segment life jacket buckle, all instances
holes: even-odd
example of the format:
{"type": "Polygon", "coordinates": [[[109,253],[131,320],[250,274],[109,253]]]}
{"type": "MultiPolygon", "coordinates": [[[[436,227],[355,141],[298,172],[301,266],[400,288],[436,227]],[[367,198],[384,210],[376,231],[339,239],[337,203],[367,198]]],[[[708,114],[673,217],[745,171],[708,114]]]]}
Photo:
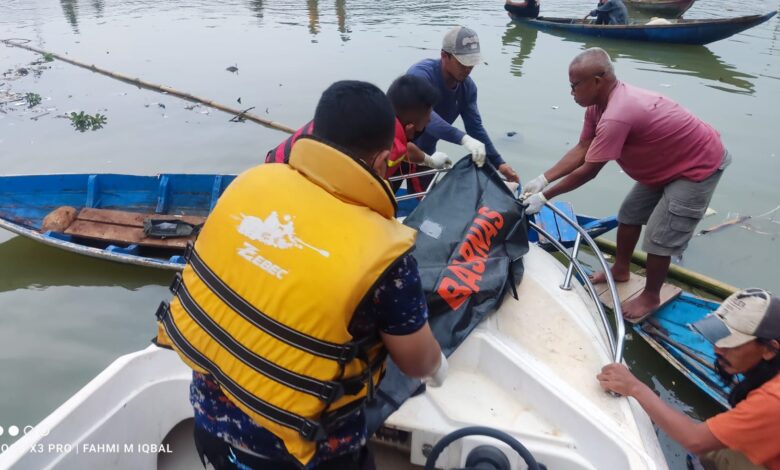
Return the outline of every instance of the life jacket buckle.
{"type": "Polygon", "coordinates": [[[299,431],[300,435],[307,441],[317,441],[325,439],[327,436],[325,430],[321,424],[315,423],[307,420],[303,422],[303,423],[299,431]]]}
{"type": "Polygon", "coordinates": [[[161,302],[157,309],[155,313],[155,317],[156,317],[158,321],[163,321],[164,318],[168,315],[169,311],[169,305],[167,302],[163,301],[164,302],[161,302]]]}
{"type": "Polygon", "coordinates": [[[189,263],[189,261],[194,250],[194,246],[193,242],[189,241],[186,245],[183,256],[185,263],[189,263]]]}
{"type": "Polygon", "coordinates": [[[180,273],[177,273],[174,278],[169,287],[170,292],[174,295],[177,295],[178,291],[184,282],[180,273]]]}
{"type": "Polygon", "coordinates": [[[361,345],[355,342],[351,342],[346,344],[345,344],[340,357],[339,356],[338,362],[342,367],[352,361],[357,357],[361,350],[361,345]]]}
{"type": "Polygon", "coordinates": [[[343,385],[337,382],[326,382],[321,393],[319,395],[324,402],[329,405],[335,402],[344,396],[345,392],[343,385]]]}

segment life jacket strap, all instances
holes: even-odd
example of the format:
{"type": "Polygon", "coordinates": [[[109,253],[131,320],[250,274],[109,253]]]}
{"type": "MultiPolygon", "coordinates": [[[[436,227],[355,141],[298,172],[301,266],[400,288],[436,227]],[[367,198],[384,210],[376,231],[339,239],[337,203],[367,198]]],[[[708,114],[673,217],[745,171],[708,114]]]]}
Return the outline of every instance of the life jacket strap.
{"type": "Polygon", "coordinates": [[[345,344],[341,344],[325,341],[308,335],[291,328],[279,322],[258,309],[235,292],[216,275],[201,258],[196,250],[193,250],[189,262],[194,272],[206,286],[226,304],[247,321],[271,336],[296,348],[318,356],[336,361],[340,364],[346,364],[352,361],[358,353],[358,346],[352,342],[345,344]]]}
{"type": "Polygon", "coordinates": [[[180,332],[173,321],[171,315],[164,315],[162,321],[166,333],[176,347],[179,353],[186,357],[189,361],[213,376],[221,386],[237,400],[254,412],[280,425],[296,430],[305,439],[311,441],[321,440],[327,438],[327,432],[321,423],[307,419],[289,411],[282,409],[251,394],[230,378],[217,366],[195,349],[180,332]]]}
{"type": "Polygon", "coordinates": [[[194,250],[194,245],[192,241],[189,241],[186,246],[183,254],[183,258],[185,263],[188,263],[194,250]]]}

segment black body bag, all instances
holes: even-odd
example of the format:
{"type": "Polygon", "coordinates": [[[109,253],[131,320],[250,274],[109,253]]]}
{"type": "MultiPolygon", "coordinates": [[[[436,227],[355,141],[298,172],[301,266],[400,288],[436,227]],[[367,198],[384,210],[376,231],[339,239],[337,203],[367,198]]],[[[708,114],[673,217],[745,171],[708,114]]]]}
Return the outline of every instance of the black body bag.
{"type": "MultiPolygon", "coordinates": [[[[436,185],[403,223],[419,231],[413,255],[417,261],[429,309],[430,326],[445,355],[449,356],[485,316],[499,308],[506,292],[511,291],[516,297],[515,286],[520,282],[523,272],[522,256],[528,252],[527,223],[523,207],[510,191],[492,166],[476,167],[469,158],[462,158],[436,185]]],[[[387,417],[397,409],[411,396],[425,390],[420,380],[405,377],[388,358],[386,374],[376,392],[375,399],[367,405],[367,418],[369,435],[377,431],[387,417]]]]}

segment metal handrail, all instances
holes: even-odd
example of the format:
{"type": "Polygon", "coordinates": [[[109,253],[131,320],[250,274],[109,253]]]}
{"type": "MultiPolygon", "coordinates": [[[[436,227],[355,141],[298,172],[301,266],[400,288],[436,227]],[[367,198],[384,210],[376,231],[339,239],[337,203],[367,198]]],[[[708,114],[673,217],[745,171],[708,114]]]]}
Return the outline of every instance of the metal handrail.
{"type": "Polygon", "coordinates": [[[408,179],[413,177],[417,177],[431,175],[436,175],[431,180],[427,188],[423,192],[406,194],[395,198],[397,202],[420,197],[427,195],[431,190],[437,181],[440,174],[448,172],[450,168],[445,168],[441,169],[434,169],[402,175],[394,176],[387,179],[391,182],[408,179]]]}
{"type": "Polygon", "coordinates": [[[588,288],[589,292],[595,303],[604,323],[610,345],[613,349],[614,362],[622,362],[625,336],[625,328],[621,306],[615,283],[608,265],[596,243],[584,229],[559,209],[550,203],[545,203],[546,206],[578,232],[571,254],[553,237],[542,230],[535,224],[531,223],[534,228],[541,233],[562,253],[568,258],[570,262],[563,283],[560,287],[565,290],[569,290],[574,268],[576,270],[588,288]],[[609,320],[586,272],[577,260],[583,238],[595,255],[604,272],[608,287],[613,300],[613,311],[615,315],[615,333],[613,338],[609,324],[609,320]]]}
{"type": "Polygon", "coordinates": [[[447,172],[451,169],[449,168],[444,168],[440,169],[433,169],[412,173],[393,176],[386,179],[391,182],[400,180],[407,179],[414,177],[426,176],[431,174],[435,174],[447,172]]]}
{"type": "Polygon", "coordinates": [[[611,326],[603,306],[599,300],[594,286],[588,277],[586,269],[579,263],[579,261],[570,254],[563,245],[550,234],[535,223],[529,221],[529,225],[533,228],[540,234],[546,237],[551,244],[569,260],[570,266],[574,266],[581,278],[584,279],[584,283],[588,293],[594,301],[605,330],[609,347],[614,357],[616,357],[616,347],[614,334],[611,326]]]}

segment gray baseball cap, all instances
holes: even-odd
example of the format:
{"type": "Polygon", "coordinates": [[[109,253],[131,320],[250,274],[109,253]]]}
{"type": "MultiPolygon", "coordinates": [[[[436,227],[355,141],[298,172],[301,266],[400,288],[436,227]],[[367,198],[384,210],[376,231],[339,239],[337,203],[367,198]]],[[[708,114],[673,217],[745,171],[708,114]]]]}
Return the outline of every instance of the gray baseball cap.
{"type": "Polygon", "coordinates": [[[772,295],[763,289],[751,288],[736,292],[728,297],[717,310],[703,319],[693,323],[693,327],[702,334],[705,338],[718,347],[728,348],[740,346],[758,338],[765,339],[775,339],[780,338],[780,298],[772,295]]]}
{"type": "Polygon", "coordinates": [[[466,27],[458,26],[449,31],[444,37],[442,47],[442,51],[452,54],[462,65],[470,67],[478,65],[481,61],[480,47],[478,35],[472,30],[466,27]]]}

